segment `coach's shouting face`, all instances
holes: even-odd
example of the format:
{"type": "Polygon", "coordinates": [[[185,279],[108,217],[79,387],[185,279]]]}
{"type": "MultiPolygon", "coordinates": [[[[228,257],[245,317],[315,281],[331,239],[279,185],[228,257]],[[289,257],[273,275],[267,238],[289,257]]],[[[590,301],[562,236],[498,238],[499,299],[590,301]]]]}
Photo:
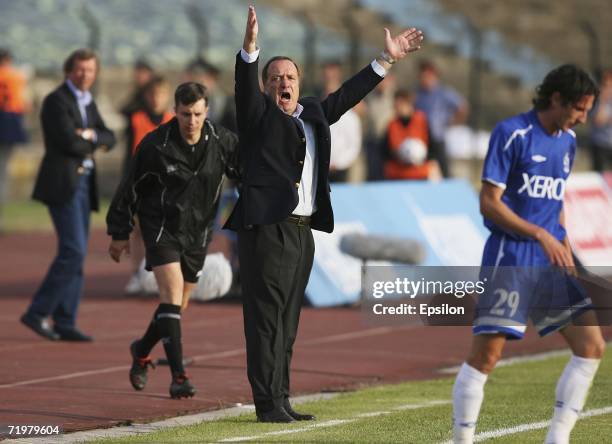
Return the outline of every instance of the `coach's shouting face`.
{"type": "Polygon", "coordinates": [[[264,83],[264,92],[275,101],[278,106],[287,114],[292,115],[296,110],[299,97],[299,72],[297,66],[290,58],[278,57],[271,60],[264,68],[262,75],[264,83]]]}

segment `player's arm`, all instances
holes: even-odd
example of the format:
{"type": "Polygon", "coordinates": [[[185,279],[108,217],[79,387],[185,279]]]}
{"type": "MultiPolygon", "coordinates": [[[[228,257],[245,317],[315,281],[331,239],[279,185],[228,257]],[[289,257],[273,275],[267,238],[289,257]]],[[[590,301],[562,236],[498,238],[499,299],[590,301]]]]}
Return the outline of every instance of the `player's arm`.
{"type": "Polygon", "coordinates": [[[573,264],[571,254],[568,249],[545,229],[529,222],[519,216],[506,205],[502,200],[504,189],[489,182],[483,181],[480,196],[480,210],[482,215],[498,226],[527,238],[537,240],[541,245],[552,264],[560,266],[569,267],[573,264]]]}

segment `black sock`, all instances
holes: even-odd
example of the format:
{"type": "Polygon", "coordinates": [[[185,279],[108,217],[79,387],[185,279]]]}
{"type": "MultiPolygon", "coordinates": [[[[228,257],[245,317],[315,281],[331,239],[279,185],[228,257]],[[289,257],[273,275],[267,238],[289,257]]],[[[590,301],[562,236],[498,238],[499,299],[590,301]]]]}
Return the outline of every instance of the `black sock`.
{"type": "Polygon", "coordinates": [[[181,306],[169,304],[160,304],[158,310],[156,323],[160,338],[163,344],[170,368],[172,374],[185,374],[182,359],[181,328],[180,323],[181,313],[181,306]]]}
{"type": "Polygon", "coordinates": [[[159,332],[158,325],[156,319],[158,314],[160,310],[159,306],[158,306],[148,327],[144,335],[138,342],[136,348],[139,357],[147,357],[151,352],[151,351],[161,338],[159,332]]]}

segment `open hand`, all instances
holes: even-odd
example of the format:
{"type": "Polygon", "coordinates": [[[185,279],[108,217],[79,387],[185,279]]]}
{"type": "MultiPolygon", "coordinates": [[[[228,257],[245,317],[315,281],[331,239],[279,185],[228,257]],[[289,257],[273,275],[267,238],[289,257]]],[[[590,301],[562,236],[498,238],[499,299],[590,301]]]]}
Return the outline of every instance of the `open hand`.
{"type": "Polygon", "coordinates": [[[397,61],[405,57],[408,53],[416,51],[420,49],[423,38],[423,32],[415,28],[410,28],[403,31],[393,38],[388,28],[384,28],[385,34],[385,50],[387,54],[397,61]]]}
{"type": "Polygon", "coordinates": [[[251,5],[249,8],[246,26],[244,40],[243,45],[243,49],[248,53],[253,53],[257,48],[256,44],[257,40],[258,30],[258,25],[255,7],[251,5]]]}

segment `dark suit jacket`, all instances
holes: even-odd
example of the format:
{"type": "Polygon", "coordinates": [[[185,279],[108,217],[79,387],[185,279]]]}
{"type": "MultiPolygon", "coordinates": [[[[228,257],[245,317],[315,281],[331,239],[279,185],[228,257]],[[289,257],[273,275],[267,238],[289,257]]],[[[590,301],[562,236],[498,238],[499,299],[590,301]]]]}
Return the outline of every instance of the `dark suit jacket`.
{"type": "MultiPolygon", "coordinates": [[[[294,118],[284,113],[273,100],[260,91],[258,80],[258,62],[245,63],[238,52],[236,61],[235,86],[240,155],[244,173],[240,197],[225,227],[236,231],[255,225],[278,223],[287,218],[297,206],[299,200],[297,192],[302,173],[306,149],[306,142],[300,123],[294,118]]],[[[312,215],[311,228],[332,233],[334,225],[328,177],[331,145],[329,126],[337,121],[344,113],[355,105],[383,79],[368,65],[323,101],[313,97],[303,98],[299,102],[304,108],[299,118],[312,125],[315,133],[318,165],[318,178],[316,196],[316,212],[312,215]]]]}
{"type": "MultiPolygon", "coordinates": [[[[107,150],[111,149],[115,143],[115,137],[112,131],[106,127],[93,100],[86,108],[88,120],[88,127],[95,129],[97,136],[97,142],[93,143],[85,140],[76,134],[76,129],[84,127],[76,98],[65,82],[46,97],[42,105],[41,118],[44,140],[45,151],[33,192],[33,198],[41,201],[48,205],[57,205],[67,203],[73,197],[79,178],[79,168],[85,158],[92,156],[95,149],[100,148],[107,150]]],[[[99,202],[95,171],[95,167],[91,175],[90,200],[92,210],[98,210],[99,202]]]]}

